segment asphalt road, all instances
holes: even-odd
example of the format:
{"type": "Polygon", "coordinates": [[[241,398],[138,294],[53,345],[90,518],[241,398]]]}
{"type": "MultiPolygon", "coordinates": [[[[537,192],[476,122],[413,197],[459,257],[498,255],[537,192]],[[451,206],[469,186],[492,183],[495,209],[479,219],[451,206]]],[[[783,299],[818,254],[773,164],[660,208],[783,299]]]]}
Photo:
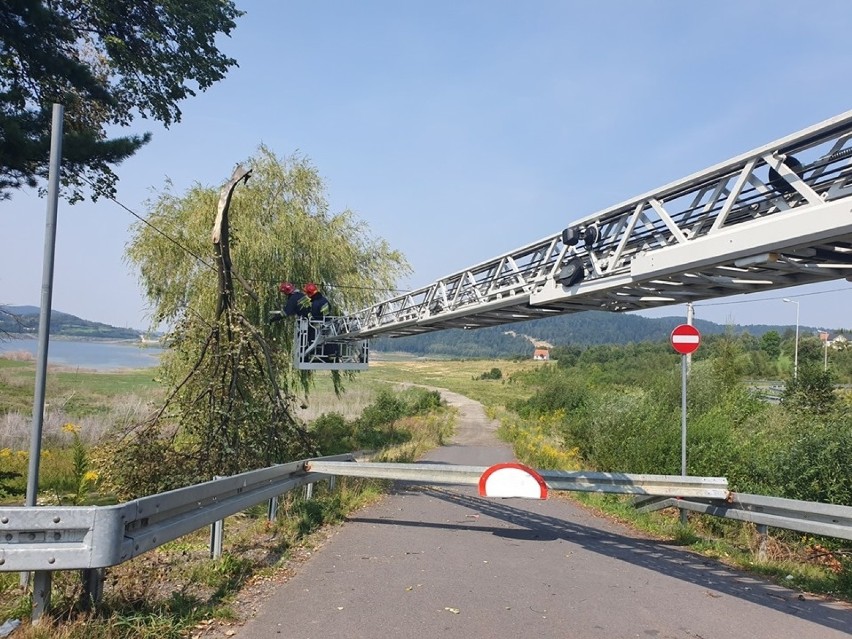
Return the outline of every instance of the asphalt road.
{"type": "MultiPolygon", "coordinates": [[[[236,631],[239,639],[415,638],[452,637],[514,637],[598,639],[642,638],[671,639],[826,639],[852,636],[852,606],[804,595],[739,572],[679,548],[644,537],[561,498],[544,501],[482,499],[472,487],[421,487],[404,485],[378,504],[357,513],[290,579],[265,600],[254,618],[236,631]]],[[[458,432],[452,444],[432,452],[424,461],[484,466],[513,459],[510,450],[495,438],[496,423],[489,422],[478,403],[442,390],[445,399],[461,408],[458,432]]]]}

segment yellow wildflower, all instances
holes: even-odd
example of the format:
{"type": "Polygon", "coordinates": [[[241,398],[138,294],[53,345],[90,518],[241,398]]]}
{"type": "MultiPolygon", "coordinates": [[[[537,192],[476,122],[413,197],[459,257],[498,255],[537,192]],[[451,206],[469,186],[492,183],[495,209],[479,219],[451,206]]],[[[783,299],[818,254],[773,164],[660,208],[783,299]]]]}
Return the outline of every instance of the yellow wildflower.
{"type": "Polygon", "coordinates": [[[99,476],[97,471],[91,470],[86,472],[83,476],[83,480],[87,482],[93,482],[97,480],[99,476]]]}
{"type": "Polygon", "coordinates": [[[62,426],[62,431],[73,434],[78,434],[80,430],[79,426],[69,422],[62,426]]]}

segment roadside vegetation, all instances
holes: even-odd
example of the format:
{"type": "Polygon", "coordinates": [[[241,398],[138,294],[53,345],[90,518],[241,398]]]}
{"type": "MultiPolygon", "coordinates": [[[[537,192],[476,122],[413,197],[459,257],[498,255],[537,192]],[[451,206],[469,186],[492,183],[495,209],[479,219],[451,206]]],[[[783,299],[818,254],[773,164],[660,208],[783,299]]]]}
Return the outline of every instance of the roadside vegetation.
{"type": "MultiPolygon", "coordinates": [[[[81,608],[82,587],[77,573],[56,573],[52,609],[45,622],[33,627],[26,623],[15,631],[15,639],[174,638],[225,632],[246,611],[240,610],[239,593],[246,588],[261,587],[264,582],[285,579],[292,564],[310,554],[310,549],[323,540],[323,526],[342,522],[348,514],[383,495],[387,482],[341,478],[332,491],[324,483],[317,485],[309,502],[299,490],[280,497],[277,517],[269,522],[265,503],[226,520],[225,551],[221,559],[210,559],[208,530],[202,529],[107,571],[104,599],[94,612],[81,608]]],[[[301,408],[322,454],[371,449],[372,458],[383,461],[413,461],[451,436],[455,413],[442,404],[439,393],[415,388],[396,390],[386,383],[353,381],[346,395],[336,395],[331,378],[318,378],[312,390],[309,404],[301,408]]],[[[113,410],[95,411],[99,424],[88,410],[61,412],[62,425],[47,429],[43,452],[39,502],[69,505],[115,503],[116,495],[102,480],[103,462],[98,453],[112,429],[110,422],[125,423],[113,410]]],[[[12,427],[0,433],[0,503],[21,504],[26,484],[29,425],[21,415],[7,412],[3,416],[12,427]]],[[[89,402],[102,402],[108,407],[118,402],[147,406],[159,395],[156,387],[139,383],[139,395],[129,399],[122,383],[107,381],[124,373],[90,373],[77,390],[89,402]]],[[[28,618],[31,598],[21,590],[17,573],[0,573],[0,621],[28,618]]],[[[0,359],[0,371],[15,370],[15,380],[32,388],[33,366],[22,366],[0,359]]],[[[57,383],[48,394],[48,404],[56,401],[68,389],[57,383]]]]}
{"type": "MultiPolygon", "coordinates": [[[[316,376],[295,412],[305,422],[321,454],[371,448],[382,461],[411,461],[446,440],[452,429],[453,414],[441,405],[438,393],[422,389],[392,390],[405,381],[445,388],[483,402],[489,414],[501,420],[501,435],[513,445],[518,459],[535,467],[674,474],[680,473],[680,360],[664,342],[554,350],[556,361],[381,361],[349,382],[342,396],[331,376],[316,376]]],[[[226,520],[225,556],[210,560],[208,531],[201,530],[109,571],[103,604],[91,613],[78,607],[82,588],[75,574],[59,574],[54,585],[54,608],[46,625],[19,628],[15,638],[56,637],[200,637],[224,632],[243,615],[240,592],[286,577],[290,566],[322,540],[322,526],[343,521],[348,513],[379,497],[387,485],[377,481],[344,480],[332,491],[318,485],[310,502],[297,492],[281,498],[278,518],[269,522],[263,505],[226,520]]],[[[799,376],[792,378],[789,354],[782,349],[762,364],[784,379],[779,403],[767,403],[750,363],[754,358],[747,339],[732,335],[707,341],[694,361],[689,381],[688,473],[727,477],[733,490],[852,505],[852,423],[848,391],[835,389],[836,370],[823,371],[821,353],[800,349],[799,376]]],[[[163,398],[149,373],[51,372],[39,502],[69,504],[113,503],[120,497],[104,479],[103,445],[116,425],[132,423],[163,398]]],[[[583,503],[660,537],[808,591],[852,599],[852,562],[845,542],[774,530],[763,540],[752,525],[695,515],[682,527],[675,510],[637,515],[627,497],[579,494],[583,503]]],[[[26,471],[32,364],[0,359],[0,379],[5,403],[0,422],[0,498],[6,503],[22,503],[26,471]]],[[[31,601],[18,587],[17,575],[0,573],[0,619],[26,619],[31,601]]],[[[830,353],[832,365],[839,365],[849,353],[830,353]]]]}

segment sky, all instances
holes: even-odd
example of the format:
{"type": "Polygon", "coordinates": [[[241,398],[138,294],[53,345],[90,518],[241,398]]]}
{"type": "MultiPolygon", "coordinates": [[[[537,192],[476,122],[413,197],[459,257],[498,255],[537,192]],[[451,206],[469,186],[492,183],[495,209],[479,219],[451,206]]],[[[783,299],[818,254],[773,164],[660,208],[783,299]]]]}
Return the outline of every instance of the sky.
{"type": "MultiPolygon", "coordinates": [[[[138,120],[126,133],[153,132],[153,141],[120,166],[117,202],[144,217],[147,200],[170,180],[178,195],[197,183],[218,188],[262,143],[281,156],[297,153],[309,157],[325,180],[331,211],[349,209],[408,259],[414,273],[399,288],[415,288],[562,230],[570,222],[852,109],[852,50],[847,43],[852,23],[852,4],[844,0],[819,2],[819,11],[799,0],[717,0],[705,3],[655,0],[538,1],[480,0],[294,1],[236,0],[244,14],[230,38],[222,38],[219,49],[239,62],[224,80],[182,104],[183,121],[166,130],[150,120],[138,120]]],[[[59,203],[52,308],[93,320],[124,327],[147,328],[151,317],[136,274],[123,258],[135,218],[113,201],[59,203]]],[[[696,318],[725,323],[794,325],[797,313],[802,326],[852,328],[852,283],[842,281],[696,304],[696,318]]],[[[38,305],[41,296],[46,200],[22,190],[0,204],[0,303],[38,305]]],[[[686,315],[683,305],[642,313],[649,316],[686,315]]]]}

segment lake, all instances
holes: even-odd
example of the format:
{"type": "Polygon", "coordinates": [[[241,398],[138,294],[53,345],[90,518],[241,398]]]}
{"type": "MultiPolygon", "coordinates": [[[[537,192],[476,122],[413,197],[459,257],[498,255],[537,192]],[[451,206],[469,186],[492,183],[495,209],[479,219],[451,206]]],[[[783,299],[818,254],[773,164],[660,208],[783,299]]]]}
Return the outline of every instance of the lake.
{"type": "MultiPolygon", "coordinates": [[[[91,369],[103,371],[129,369],[149,368],[157,365],[163,349],[158,347],[141,346],[131,342],[77,341],[53,338],[49,341],[48,363],[69,367],[91,369]]],[[[39,342],[35,339],[12,339],[0,342],[0,357],[5,353],[29,353],[35,359],[39,342]]]]}

